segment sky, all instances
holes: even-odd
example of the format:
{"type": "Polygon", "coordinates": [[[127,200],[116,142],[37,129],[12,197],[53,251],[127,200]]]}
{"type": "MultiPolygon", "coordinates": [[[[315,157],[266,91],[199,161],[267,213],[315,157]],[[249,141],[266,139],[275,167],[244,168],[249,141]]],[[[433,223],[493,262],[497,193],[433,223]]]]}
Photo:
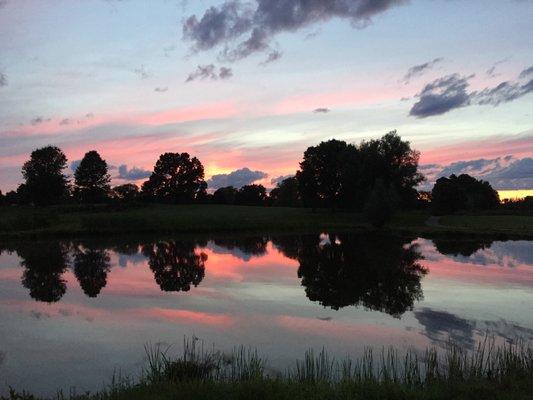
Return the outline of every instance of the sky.
{"type": "Polygon", "coordinates": [[[251,0],[247,1],[157,0],[0,0],[0,188],[4,193],[22,182],[20,168],[34,149],[50,144],[59,146],[69,158],[69,174],[87,151],[96,149],[110,165],[114,184],[145,181],[160,154],[167,152],[188,152],[202,160],[210,188],[231,184],[238,186],[254,182],[271,187],[281,178],[295,174],[306,147],[334,138],[353,143],[378,138],[394,129],[421,153],[421,169],[428,179],[421,188],[430,188],[437,176],[465,172],[488,180],[498,189],[533,189],[533,0],[251,0]]]}

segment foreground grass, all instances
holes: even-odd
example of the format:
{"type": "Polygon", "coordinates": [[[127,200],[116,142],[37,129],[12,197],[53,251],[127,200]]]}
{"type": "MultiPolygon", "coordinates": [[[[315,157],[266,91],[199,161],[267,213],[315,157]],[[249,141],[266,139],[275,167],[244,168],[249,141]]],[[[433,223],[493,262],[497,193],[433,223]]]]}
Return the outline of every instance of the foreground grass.
{"type": "MultiPolygon", "coordinates": [[[[239,348],[229,355],[198,348],[196,340],[187,341],[183,355],[177,358],[172,358],[158,346],[147,348],[148,365],[137,382],[126,378],[115,378],[110,386],[98,393],[64,396],[61,392],[56,396],[58,400],[69,398],[73,400],[120,400],[124,399],[155,400],[188,399],[293,399],[297,400],[358,399],[531,399],[533,394],[533,351],[522,343],[498,347],[488,340],[470,353],[452,344],[443,354],[430,348],[421,356],[411,350],[401,357],[395,349],[383,350],[375,356],[369,348],[360,360],[336,360],[329,357],[325,351],[315,354],[311,351],[307,352],[303,361],[297,362],[295,367],[283,373],[267,373],[264,360],[259,357],[255,351],[239,348]]],[[[1,400],[36,400],[40,398],[12,390],[9,396],[1,400]]]]}
{"type": "MultiPolygon", "coordinates": [[[[320,210],[313,212],[309,209],[298,208],[229,206],[217,205],[146,205],[134,207],[120,208],[108,206],[66,206],[42,208],[28,207],[0,207],[0,238],[13,238],[62,236],[66,237],[99,234],[149,233],[166,234],[182,233],[241,232],[309,232],[323,230],[335,231],[372,229],[360,213],[320,210]]],[[[387,229],[417,234],[479,234],[496,233],[533,237],[533,216],[523,216],[510,215],[504,216],[442,217],[441,222],[444,227],[435,228],[426,226],[425,222],[429,216],[429,212],[416,211],[397,214],[387,229]],[[469,221],[486,221],[474,224],[469,221]]]]}

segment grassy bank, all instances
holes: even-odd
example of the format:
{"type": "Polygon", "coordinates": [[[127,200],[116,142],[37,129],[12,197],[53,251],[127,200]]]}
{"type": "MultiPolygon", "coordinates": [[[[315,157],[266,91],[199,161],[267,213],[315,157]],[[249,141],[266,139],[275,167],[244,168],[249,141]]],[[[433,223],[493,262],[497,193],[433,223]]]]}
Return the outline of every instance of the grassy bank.
{"type": "MultiPolygon", "coordinates": [[[[109,387],[95,394],[62,396],[61,392],[56,399],[89,400],[109,400],[234,399],[300,399],[304,400],[349,399],[531,399],[533,391],[533,351],[522,343],[498,347],[488,340],[471,353],[457,346],[450,345],[444,353],[430,348],[423,355],[411,351],[402,356],[394,349],[383,350],[377,354],[368,349],[360,360],[336,360],[329,357],[325,351],[315,354],[311,351],[307,352],[304,359],[285,372],[267,372],[266,363],[255,351],[240,348],[227,355],[212,350],[208,351],[198,347],[194,339],[186,343],[185,350],[180,357],[172,358],[158,346],[147,348],[147,366],[139,379],[115,378],[109,387]]],[[[35,400],[39,398],[13,391],[10,396],[2,399],[35,400]]]]}
{"type": "MultiPolygon", "coordinates": [[[[25,207],[0,207],[0,238],[12,238],[77,236],[99,234],[147,233],[167,234],[182,233],[241,232],[298,232],[326,230],[360,230],[371,229],[360,213],[340,212],[333,213],[328,210],[314,211],[300,208],[255,207],[210,205],[148,205],[118,209],[107,206],[68,206],[43,208],[25,207]]],[[[441,235],[458,233],[471,234],[501,234],[533,237],[533,216],[524,217],[514,215],[502,216],[442,217],[441,222],[445,227],[427,227],[425,222],[429,215],[426,211],[398,213],[387,229],[418,234],[430,234],[441,235]],[[469,221],[483,221],[474,223],[469,221]]]]}

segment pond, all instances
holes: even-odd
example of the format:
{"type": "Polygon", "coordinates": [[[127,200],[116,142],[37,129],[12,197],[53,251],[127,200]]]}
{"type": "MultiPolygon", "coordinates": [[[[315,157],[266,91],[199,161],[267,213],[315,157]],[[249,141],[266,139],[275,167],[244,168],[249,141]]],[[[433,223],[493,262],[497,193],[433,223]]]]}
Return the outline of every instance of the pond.
{"type": "Polygon", "coordinates": [[[7,392],[7,385],[44,395],[53,394],[57,388],[76,388],[78,392],[100,389],[117,372],[137,376],[145,361],[143,346],[148,342],[174,345],[171,350],[179,352],[184,337],[195,337],[226,352],[239,345],[255,347],[268,361],[269,368],[281,371],[302,357],[308,348],[325,349],[336,357],[358,357],[368,347],[394,346],[400,349],[424,349],[430,346],[445,347],[449,340],[471,349],[488,334],[501,341],[513,341],[518,338],[533,339],[533,241],[434,240],[383,235],[339,233],[322,234],[239,237],[140,239],[116,239],[18,243],[0,247],[0,394],[7,392]]]}

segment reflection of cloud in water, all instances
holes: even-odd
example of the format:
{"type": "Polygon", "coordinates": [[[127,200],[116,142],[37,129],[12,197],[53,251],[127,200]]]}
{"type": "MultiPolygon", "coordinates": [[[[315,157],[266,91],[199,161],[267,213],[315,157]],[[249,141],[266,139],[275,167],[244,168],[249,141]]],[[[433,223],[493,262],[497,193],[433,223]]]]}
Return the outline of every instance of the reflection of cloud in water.
{"type": "Polygon", "coordinates": [[[6,358],[6,353],[2,351],[0,351],[0,368],[3,365],[6,358]]]}
{"type": "Polygon", "coordinates": [[[414,314],[419,323],[425,327],[425,334],[432,342],[441,343],[451,340],[455,343],[463,345],[470,348],[474,346],[473,333],[473,326],[471,322],[465,319],[460,318],[449,312],[433,310],[429,308],[423,308],[414,312],[414,314]]]}
{"type": "Polygon", "coordinates": [[[133,254],[128,254],[118,253],[118,265],[123,268],[127,267],[128,264],[134,265],[141,264],[145,263],[147,259],[140,251],[139,253],[133,254]]]}
{"type": "Polygon", "coordinates": [[[487,243],[479,243],[477,249],[474,248],[475,242],[466,242],[472,246],[467,246],[468,250],[464,249],[454,248],[456,244],[461,244],[464,248],[466,241],[435,241],[434,244],[431,240],[423,239],[417,239],[414,242],[419,244],[422,253],[425,259],[432,261],[438,261],[445,257],[461,263],[480,265],[496,265],[504,267],[533,266],[533,241],[496,241],[487,246],[487,243]]]}
{"type": "Polygon", "coordinates": [[[210,249],[213,253],[223,255],[228,254],[246,262],[250,261],[252,255],[241,250],[237,248],[229,248],[218,245],[212,242],[209,242],[207,248],[210,249]]]}
{"type": "Polygon", "coordinates": [[[504,320],[492,321],[482,321],[463,319],[454,314],[444,311],[434,310],[430,308],[422,308],[413,312],[418,321],[424,328],[423,334],[429,338],[432,342],[442,345],[451,342],[462,346],[469,349],[473,348],[475,344],[475,335],[483,336],[485,335],[492,336],[512,342],[518,339],[533,340],[533,329],[526,328],[504,320]]]}

